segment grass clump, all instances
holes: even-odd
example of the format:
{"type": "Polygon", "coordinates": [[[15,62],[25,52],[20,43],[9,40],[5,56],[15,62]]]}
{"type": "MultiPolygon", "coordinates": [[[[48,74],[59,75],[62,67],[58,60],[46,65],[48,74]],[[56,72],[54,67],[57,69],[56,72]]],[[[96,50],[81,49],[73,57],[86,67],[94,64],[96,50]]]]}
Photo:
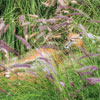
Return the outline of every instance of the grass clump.
{"type": "MultiPolygon", "coordinates": [[[[53,44],[54,46],[60,48],[63,52],[63,47],[64,39],[72,32],[78,33],[82,33],[85,44],[84,48],[70,50],[69,54],[65,55],[64,62],[60,64],[53,64],[46,58],[42,58],[43,65],[40,66],[47,66],[43,62],[46,62],[50,69],[46,74],[42,72],[38,72],[38,76],[36,80],[27,82],[27,80],[22,80],[10,81],[1,75],[0,82],[1,80],[0,87],[1,85],[0,92],[0,99],[3,100],[20,100],[18,99],[25,100],[67,100],[99,100],[100,96],[99,95],[100,76],[99,67],[99,48],[100,50],[99,42],[100,38],[99,33],[99,22],[100,24],[99,17],[100,13],[98,7],[99,9],[100,2],[99,0],[93,1],[88,0],[80,1],[74,1],[74,3],[70,0],[65,2],[64,0],[60,1],[54,2],[55,0],[50,1],[42,0],[22,0],[16,1],[12,0],[7,1],[1,0],[0,3],[1,7],[0,12],[1,17],[0,22],[1,27],[0,32],[1,36],[0,37],[0,43],[0,47],[7,51],[6,54],[6,58],[12,57],[19,53],[21,55],[32,49],[38,48],[43,45],[49,45],[53,44]]],[[[0,56],[1,60],[4,60],[5,54],[3,55],[1,52],[0,56]]]]}

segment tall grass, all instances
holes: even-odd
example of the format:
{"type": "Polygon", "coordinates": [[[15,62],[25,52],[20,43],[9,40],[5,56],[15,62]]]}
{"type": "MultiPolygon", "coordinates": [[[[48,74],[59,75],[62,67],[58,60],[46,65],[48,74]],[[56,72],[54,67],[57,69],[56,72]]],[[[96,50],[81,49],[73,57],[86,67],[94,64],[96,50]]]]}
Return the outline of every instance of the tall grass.
{"type": "MultiPolygon", "coordinates": [[[[50,35],[48,39],[53,38],[51,42],[52,42],[61,49],[63,50],[63,47],[62,42],[63,44],[65,38],[70,31],[71,27],[73,32],[78,32],[83,34],[83,39],[85,43],[85,47],[84,47],[83,53],[81,48],[81,50],[75,49],[67,55],[65,57],[65,61],[61,65],[51,64],[47,59],[41,58],[47,63],[51,69],[49,70],[53,72],[48,76],[43,76],[43,74],[39,73],[38,79],[37,79],[33,82],[28,82],[24,80],[18,80],[14,83],[3,77],[1,77],[1,81],[0,86],[2,86],[1,90],[6,90],[4,91],[0,91],[1,92],[0,97],[1,100],[20,100],[18,99],[25,100],[59,100],[99,100],[100,98],[100,94],[99,89],[100,85],[99,81],[100,81],[99,77],[100,77],[99,65],[100,65],[99,53],[98,49],[100,49],[100,45],[99,44],[100,38],[94,38],[94,39],[86,35],[89,33],[94,36],[99,37],[99,30],[100,32],[99,25],[100,27],[99,18],[100,13],[99,10],[100,2],[99,0],[93,1],[89,0],[79,1],[75,4],[72,3],[72,0],[69,0],[68,5],[66,5],[70,8],[62,7],[61,9],[63,10],[58,11],[58,14],[56,11],[61,2],[56,2],[54,6],[46,7],[42,3],[42,2],[46,2],[46,0],[8,0],[10,1],[1,0],[0,3],[0,11],[1,19],[2,17],[5,24],[5,25],[9,24],[9,26],[6,32],[4,32],[4,28],[1,35],[0,40],[2,40],[6,42],[9,46],[15,50],[17,50],[20,54],[24,54],[27,50],[28,51],[26,42],[33,48],[39,47],[44,44],[48,44],[48,40],[45,40],[46,36],[50,35]],[[20,24],[19,19],[21,16],[24,20],[24,22],[20,24]],[[57,39],[52,37],[59,35],[60,33],[61,37],[61,38],[57,39]],[[54,67],[57,74],[57,75],[52,71],[52,67],[54,67]],[[61,17],[60,19],[56,21],[57,17],[60,13],[61,17]],[[37,15],[39,17],[30,17],[29,14],[33,15],[37,15]],[[37,32],[37,34],[31,38],[29,38],[32,34],[36,33],[35,32],[37,32]],[[21,37],[25,40],[24,43],[21,38],[17,38],[16,35],[17,35],[21,37]],[[89,57],[90,54],[97,54],[96,57],[92,56],[89,57]],[[69,20],[69,24],[64,23],[66,24],[63,23],[69,20]],[[28,35],[28,40],[24,38],[28,35]],[[79,61],[79,57],[84,57],[80,60],[79,61]],[[52,23],[51,19],[52,19],[54,18],[53,23],[52,23]],[[83,28],[79,26],[82,25],[84,29],[81,29],[83,28]],[[26,24],[27,21],[30,24],[26,24]],[[96,76],[97,80],[92,78],[95,78],[96,76]],[[80,64],[76,63],[78,62],[82,64],[80,64]],[[85,69],[83,71],[81,68],[85,69]],[[80,69],[82,70],[80,72],[79,69],[80,69]],[[28,29],[25,28],[28,27],[28,29]],[[45,24],[44,22],[45,19],[45,24]],[[22,25],[25,24],[27,25],[22,25]]],[[[13,53],[10,53],[10,57],[14,57],[13,53]]],[[[2,57],[2,52],[0,55],[1,59],[2,57]]]]}

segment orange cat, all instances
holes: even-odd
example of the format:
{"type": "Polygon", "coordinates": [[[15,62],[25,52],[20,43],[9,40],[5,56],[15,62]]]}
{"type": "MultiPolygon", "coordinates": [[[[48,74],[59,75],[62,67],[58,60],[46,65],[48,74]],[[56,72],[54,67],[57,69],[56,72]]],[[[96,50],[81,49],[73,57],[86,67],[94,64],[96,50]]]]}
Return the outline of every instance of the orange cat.
{"type": "Polygon", "coordinates": [[[65,48],[76,47],[76,48],[80,47],[84,47],[84,43],[82,39],[82,35],[80,34],[74,33],[72,32],[67,36],[65,44],[65,48]]]}
{"type": "MultiPolygon", "coordinates": [[[[17,67],[11,67],[17,64],[28,64],[36,60],[37,59],[42,57],[43,58],[51,59],[57,63],[58,64],[62,63],[64,61],[64,57],[63,56],[62,51],[57,50],[52,48],[40,48],[33,50],[30,52],[25,54],[25,56],[20,59],[14,60],[9,62],[9,63],[3,65],[5,66],[9,69],[5,72],[5,77],[10,77],[11,79],[15,79],[15,77],[13,78],[11,77],[14,77],[10,75],[10,73],[15,72],[19,72],[20,70],[20,66],[19,68],[17,67]]],[[[82,36],[80,34],[74,33],[70,33],[67,37],[65,45],[65,48],[74,47],[83,47],[84,45],[84,41],[83,43],[82,36]]],[[[18,73],[16,77],[16,78],[17,80],[17,78],[22,76],[22,73],[18,73]]],[[[23,75],[23,78],[27,77],[26,76],[25,72],[23,75]]]]}

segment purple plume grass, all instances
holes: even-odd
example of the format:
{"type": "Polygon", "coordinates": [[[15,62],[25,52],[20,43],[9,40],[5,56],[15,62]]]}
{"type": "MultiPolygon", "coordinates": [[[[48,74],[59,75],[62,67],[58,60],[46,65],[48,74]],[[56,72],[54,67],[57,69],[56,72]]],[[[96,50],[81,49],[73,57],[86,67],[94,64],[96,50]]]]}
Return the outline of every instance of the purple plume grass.
{"type": "Polygon", "coordinates": [[[3,48],[12,53],[14,53],[18,56],[20,56],[18,52],[10,47],[11,46],[7,46],[9,45],[7,44],[2,40],[0,40],[0,48],[3,48]]]}
{"type": "Polygon", "coordinates": [[[88,53],[86,52],[84,48],[80,47],[79,48],[85,56],[86,56],[90,59],[91,59],[88,53]]]}
{"type": "Polygon", "coordinates": [[[85,34],[89,37],[87,38],[94,39],[96,38],[91,34],[89,33],[85,34]]]}
{"type": "Polygon", "coordinates": [[[28,34],[27,33],[28,27],[26,24],[24,31],[24,35],[28,34]]]}
{"type": "Polygon", "coordinates": [[[51,29],[56,30],[63,26],[72,24],[70,22],[69,24],[66,20],[65,22],[63,22],[59,24],[54,25],[50,27],[51,29]]]}
{"type": "Polygon", "coordinates": [[[95,75],[91,72],[79,72],[78,70],[78,73],[80,77],[83,76],[88,75],[93,76],[95,75]]]}
{"type": "Polygon", "coordinates": [[[27,48],[28,49],[32,48],[31,47],[29,43],[23,38],[15,34],[15,37],[21,41],[23,44],[24,42],[24,44],[27,48]]]}
{"type": "Polygon", "coordinates": [[[28,39],[28,33],[27,35],[28,26],[26,24],[24,31],[25,40],[27,41],[28,39]]]}
{"type": "Polygon", "coordinates": [[[55,75],[57,75],[57,74],[54,67],[50,61],[46,58],[42,57],[37,58],[40,59],[41,59],[48,63],[48,64],[55,75]]]}
{"type": "Polygon", "coordinates": [[[65,4],[64,0],[58,0],[58,3],[62,6],[66,6],[66,2],[65,4]]]}
{"type": "Polygon", "coordinates": [[[51,80],[55,81],[55,79],[50,73],[49,75],[45,75],[45,76],[48,80],[52,79],[51,80]]]}
{"type": "Polygon", "coordinates": [[[85,78],[86,82],[91,85],[93,85],[100,82],[100,78],[96,78],[92,77],[94,78],[85,78]]]}
{"type": "Polygon", "coordinates": [[[49,75],[50,73],[50,72],[48,68],[46,67],[45,66],[44,71],[46,71],[49,75]]]}
{"type": "Polygon", "coordinates": [[[55,23],[56,23],[57,19],[53,18],[51,19],[39,19],[38,22],[47,23],[48,23],[48,22],[52,24],[55,23]]]}
{"type": "Polygon", "coordinates": [[[4,29],[4,32],[5,34],[8,29],[9,28],[9,24],[7,24],[4,29]]]}
{"type": "Polygon", "coordinates": [[[25,26],[30,24],[30,22],[25,22],[21,24],[21,26],[25,26]]]}
{"type": "Polygon", "coordinates": [[[95,66],[87,66],[83,67],[77,71],[89,70],[93,71],[97,71],[99,69],[95,66]]]}
{"type": "Polygon", "coordinates": [[[76,12],[72,13],[71,13],[66,16],[74,16],[72,15],[76,16],[79,15],[83,15],[83,14],[76,12]]]}
{"type": "Polygon", "coordinates": [[[75,83],[72,81],[69,83],[74,87],[75,87],[75,83]]]}
{"type": "Polygon", "coordinates": [[[46,29],[50,28],[50,26],[46,25],[45,26],[41,25],[40,24],[39,29],[40,31],[44,31],[46,29]]]}
{"type": "Polygon", "coordinates": [[[9,60],[9,56],[8,51],[4,48],[1,47],[0,50],[1,51],[5,53],[5,57],[9,60]]]}
{"type": "Polygon", "coordinates": [[[100,23],[100,20],[98,20],[92,19],[94,20],[90,20],[89,22],[96,23],[100,23]]]}
{"type": "Polygon", "coordinates": [[[3,21],[1,24],[0,22],[0,31],[3,30],[3,29],[5,25],[3,21]]]}
{"type": "Polygon", "coordinates": [[[60,13],[61,9],[62,11],[62,6],[60,4],[58,7],[57,5],[56,14],[60,13]]]}
{"type": "Polygon", "coordinates": [[[40,24],[39,29],[41,33],[41,35],[45,38],[44,30],[42,26],[44,25],[41,23],[40,24]]]}
{"type": "Polygon", "coordinates": [[[24,15],[20,15],[19,18],[19,25],[22,25],[20,24],[24,23],[25,17],[24,15]]]}
{"type": "Polygon", "coordinates": [[[9,95],[10,93],[4,90],[1,90],[0,88],[0,92],[5,93],[9,95]]]}
{"type": "Polygon", "coordinates": [[[87,4],[83,1],[78,0],[78,3],[82,4],[84,6],[89,7],[88,4],[87,4]]]}
{"type": "Polygon", "coordinates": [[[33,75],[37,76],[37,72],[32,71],[28,70],[24,71],[33,75]]]}
{"type": "Polygon", "coordinates": [[[0,37],[2,33],[5,25],[3,21],[1,24],[0,22],[0,37]]]}
{"type": "Polygon", "coordinates": [[[41,51],[37,48],[36,47],[36,51],[41,55],[42,58],[43,56],[43,55],[41,51]]]}
{"type": "Polygon", "coordinates": [[[31,65],[29,64],[15,64],[11,67],[14,68],[31,68],[31,65]]]}
{"type": "Polygon", "coordinates": [[[72,22],[72,18],[71,18],[67,16],[61,15],[57,15],[59,16],[55,16],[55,18],[60,19],[66,19],[64,20],[68,21],[72,22]]]}
{"type": "Polygon", "coordinates": [[[62,81],[60,81],[60,85],[64,87],[65,87],[65,83],[62,81]]]}
{"type": "MultiPolygon", "coordinates": [[[[92,54],[88,54],[88,56],[94,56],[92,57],[97,56],[98,56],[100,55],[94,53],[92,54]]],[[[87,55],[83,56],[77,59],[79,60],[83,59],[87,57],[87,55]]]]}

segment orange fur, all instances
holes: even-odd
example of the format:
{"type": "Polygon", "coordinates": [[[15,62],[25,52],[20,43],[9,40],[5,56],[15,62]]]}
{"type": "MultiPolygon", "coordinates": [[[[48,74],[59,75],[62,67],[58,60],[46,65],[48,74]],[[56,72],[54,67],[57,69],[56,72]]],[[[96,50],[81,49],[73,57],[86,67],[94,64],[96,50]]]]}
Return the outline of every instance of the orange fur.
{"type": "MultiPolygon", "coordinates": [[[[18,61],[14,61],[7,64],[5,64],[5,66],[8,65],[6,66],[11,67],[15,64],[23,64],[32,62],[38,58],[39,57],[47,58],[47,57],[51,58],[55,58],[52,60],[55,60],[57,64],[61,63],[65,60],[64,59],[60,54],[59,56],[59,51],[55,50],[57,49],[49,48],[38,48],[38,50],[34,50],[31,52],[25,54],[25,57],[22,58],[17,60],[18,61]]],[[[84,45],[84,43],[82,39],[81,40],[79,34],[75,33],[71,33],[67,36],[66,43],[64,44],[68,44],[68,43],[71,39],[75,41],[73,42],[72,40],[72,45],[70,46],[75,47],[83,47],[84,45]]],[[[14,80],[19,79],[23,80],[25,77],[29,77],[31,75],[27,75],[26,73],[21,74],[23,73],[18,73],[17,77],[16,75],[12,76],[11,75],[9,79],[14,80]]],[[[14,69],[11,69],[9,73],[11,73],[11,71],[14,72],[18,72],[21,70],[17,68],[12,68],[14,69]]]]}
{"type": "Polygon", "coordinates": [[[80,47],[84,47],[84,41],[80,38],[80,34],[74,33],[72,32],[67,36],[65,44],[66,45],[71,41],[69,40],[73,40],[71,42],[71,47],[76,47],[76,48],[80,47]]]}

